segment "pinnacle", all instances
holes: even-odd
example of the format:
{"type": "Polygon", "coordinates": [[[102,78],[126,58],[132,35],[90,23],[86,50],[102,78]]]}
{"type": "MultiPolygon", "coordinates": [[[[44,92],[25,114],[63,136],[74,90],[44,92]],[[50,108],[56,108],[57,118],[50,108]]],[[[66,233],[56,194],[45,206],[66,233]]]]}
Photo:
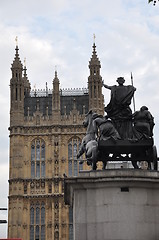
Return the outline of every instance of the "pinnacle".
{"type": "Polygon", "coordinates": [[[93,50],[91,60],[89,61],[89,65],[99,65],[100,67],[100,62],[97,56],[96,47],[95,42],[93,45],[93,50]]]}
{"type": "Polygon", "coordinates": [[[12,68],[22,68],[22,64],[20,59],[18,51],[19,51],[18,46],[16,46],[15,51],[16,51],[14,59],[12,64],[12,68]]]}

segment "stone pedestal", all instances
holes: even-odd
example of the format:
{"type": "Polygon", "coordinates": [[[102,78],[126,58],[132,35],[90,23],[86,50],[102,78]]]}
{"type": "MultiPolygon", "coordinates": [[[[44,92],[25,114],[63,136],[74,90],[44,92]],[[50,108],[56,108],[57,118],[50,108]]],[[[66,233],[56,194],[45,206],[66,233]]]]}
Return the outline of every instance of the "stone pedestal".
{"type": "Polygon", "coordinates": [[[73,206],[74,240],[159,240],[159,172],[127,169],[111,170],[100,171],[82,172],[79,177],[71,178],[65,178],[65,203],[73,206]]]}

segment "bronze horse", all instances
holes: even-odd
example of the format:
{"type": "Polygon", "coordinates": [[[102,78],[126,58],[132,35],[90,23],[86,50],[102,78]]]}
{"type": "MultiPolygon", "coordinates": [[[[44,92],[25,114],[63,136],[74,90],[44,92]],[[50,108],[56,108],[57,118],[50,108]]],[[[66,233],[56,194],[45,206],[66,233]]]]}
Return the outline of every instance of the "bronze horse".
{"type": "Polygon", "coordinates": [[[92,169],[96,171],[97,165],[95,164],[99,161],[103,161],[103,169],[107,168],[106,167],[107,162],[109,154],[106,155],[106,154],[98,150],[98,141],[101,139],[105,140],[110,139],[114,141],[121,138],[120,137],[111,120],[108,120],[101,116],[96,113],[93,113],[91,109],[86,115],[85,119],[83,123],[84,126],[87,127],[86,136],[83,138],[81,146],[77,155],[77,159],[78,158],[84,153],[85,153],[88,165],[92,165],[92,169]]]}
{"type": "Polygon", "coordinates": [[[81,146],[78,152],[77,157],[78,159],[84,152],[87,160],[87,164],[89,165],[92,165],[92,169],[95,170],[96,170],[97,166],[96,165],[98,153],[98,143],[96,139],[96,131],[93,125],[93,119],[92,117],[94,113],[91,111],[88,112],[90,113],[87,113],[83,123],[84,127],[87,127],[86,136],[83,138],[81,146]]]}

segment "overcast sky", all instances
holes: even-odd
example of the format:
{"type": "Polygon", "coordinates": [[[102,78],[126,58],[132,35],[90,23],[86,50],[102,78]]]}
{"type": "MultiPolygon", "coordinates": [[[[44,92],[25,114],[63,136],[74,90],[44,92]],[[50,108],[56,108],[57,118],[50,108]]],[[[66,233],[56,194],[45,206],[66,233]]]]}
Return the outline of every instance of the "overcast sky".
{"type": "MultiPolygon", "coordinates": [[[[152,3],[148,4],[148,0],[117,0],[113,1],[107,0],[85,0],[81,1],[69,0],[29,0],[25,1],[19,0],[0,0],[0,77],[1,81],[0,94],[0,103],[1,109],[0,113],[1,125],[0,139],[1,137],[0,151],[1,155],[0,160],[1,171],[0,178],[0,207],[7,207],[8,185],[9,157],[9,115],[10,91],[9,86],[11,75],[10,67],[15,55],[15,37],[18,36],[19,53],[22,63],[26,56],[27,72],[32,88],[36,85],[36,88],[45,88],[46,81],[51,89],[54,76],[55,65],[59,76],[61,88],[74,88],[87,87],[87,82],[89,74],[88,64],[92,53],[93,36],[94,32],[96,36],[96,43],[98,56],[101,62],[101,76],[106,84],[114,85],[118,76],[123,76],[126,80],[126,84],[131,84],[130,75],[133,71],[134,85],[137,89],[135,96],[136,109],[138,109],[143,105],[147,105],[155,118],[155,144],[159,147],[159,118],[158,114],[159,98],[159,3],[154,7],[152,3]]],[[[0,225],[0,238],[7,236],[7,225],[0,225]]],[[[105,99],[105,104],[109,103],[110,93],[106,88],[103,92],[105,99]]],[[[7,213],[0,212],[0,219],[7,219],[7,213]]]]}

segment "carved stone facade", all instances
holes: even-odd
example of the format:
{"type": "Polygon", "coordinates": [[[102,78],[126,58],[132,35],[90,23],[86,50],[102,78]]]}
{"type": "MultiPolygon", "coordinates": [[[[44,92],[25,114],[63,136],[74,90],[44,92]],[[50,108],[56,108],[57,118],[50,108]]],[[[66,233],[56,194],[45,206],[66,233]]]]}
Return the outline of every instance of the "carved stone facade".
{"type": "Polygon", "coordinates": [[[103,113],[104,105],[104,99],[102,93],[102,79],[100,75],[100,63],[97,57],[94,43],[92,56],[89,63],[90,73],[88,80],[88,89],[69,90],[59,90],[59,81],[56,70],[53,82],[53,89],[50,94],[46,86],[45,94],[35,91],[32,95],[30,84],[26,72],[26,67],[22,65],[19,55],[19,50],[17,45],[14,61],[11,68],[12,72],[12,77],[10,81],[11,100],[10,113],[10,150],[9,191],[8,238],[19,238],[31,240],[61,240],[72,239],[73,230],[72,225],[72,209],[64,205],[64,175],[69,176],[77,176],[80,169],[89,169],[85,161],[82,167],[77,160],[76,155],[81,142],[85,134],[85,130],[82,124],[85,114],[91,109],[95,110],[99,113],[103,113]]]}

